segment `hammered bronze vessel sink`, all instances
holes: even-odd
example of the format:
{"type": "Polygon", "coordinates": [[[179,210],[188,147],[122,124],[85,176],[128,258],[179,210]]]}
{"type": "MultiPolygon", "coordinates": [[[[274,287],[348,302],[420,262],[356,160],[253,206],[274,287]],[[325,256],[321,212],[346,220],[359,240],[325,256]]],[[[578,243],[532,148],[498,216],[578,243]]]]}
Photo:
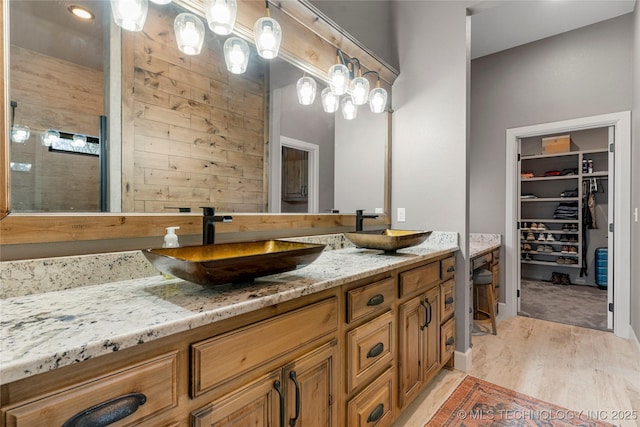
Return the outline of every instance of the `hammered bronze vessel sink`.
{"type": "Polygon", "coordinates": [[[345,237],[358,247],[362,248],[383,250],[387,252],[393,252],[399,249],[418,245],[425,241],[432,232],[428,231],[404,230],[384,229],[386,230],[355,232],[344,233],[345,237]]]}
{"type": "Polygon", "coordinates": [[[191,282],[206,286],[249,281],[259,277],[285,272],[304,267],[314,261],[322,252],[325,245],[302,243],[280,240],[261,241],[205,245],[174,248],[150,249],[142,251],[148,260],[160,271],[191,282]]]}

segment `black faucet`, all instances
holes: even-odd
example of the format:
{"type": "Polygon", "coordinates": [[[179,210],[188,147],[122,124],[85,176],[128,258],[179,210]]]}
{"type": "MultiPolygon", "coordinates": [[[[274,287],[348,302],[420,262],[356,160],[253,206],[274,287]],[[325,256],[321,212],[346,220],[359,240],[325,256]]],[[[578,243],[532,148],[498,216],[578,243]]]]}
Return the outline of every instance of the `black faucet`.
{"type": "Polygon", "coordinates": [[[364,210],[356,210],[356,232],[360,232],[363,231],[363,220],[366,218],[372,219],[378,217],[378,215],[374,215],[366,214],[368,215],[363,214],[364,210]]]}
{"type": "Polygon", "coordinates": [[[215,215],[215,209],[212,207],[202,207],[203,211],[203,245],[214,244],[215,242],[215,222],[232,222],[233,218],[232,216],[222,215],[224,216],[215,215]]]}

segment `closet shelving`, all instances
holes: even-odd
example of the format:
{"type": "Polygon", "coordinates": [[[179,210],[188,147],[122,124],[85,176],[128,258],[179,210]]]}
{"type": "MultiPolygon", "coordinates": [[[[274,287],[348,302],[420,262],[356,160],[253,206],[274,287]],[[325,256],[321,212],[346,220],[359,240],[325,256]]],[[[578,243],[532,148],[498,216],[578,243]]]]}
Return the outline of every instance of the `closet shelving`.
{"type": "Polygon", "coordinates": [[[531,172],[535,175],[530,178],[520,178],[520,217],[521,263],[554,267],[581,268],[583,245],[583,226],[582,222],[583,194],[583,180],[608,178],[608,153],[606,149],[575,151],[564,153],[521,156],[520,172],[531,172]],[[571,203],[577,205],[577,216],[571,219],[554,219],[554,212],[560,203],[571,203]],[[582,168],[583,160],[591,159],[593,164],[593,172],[583,172],[582,168]],[[577,197],[561,197],[560,193],[577,190],[577,197]],[[544,176],[546,171],[557,170],[564,174],[557,176],[544,176]],[[532,224],[544,224],[545,230],[532,229],[532,224]],[[527,240],[528,233],[533,233],[535,240],[527,240]],[[539,240],[540,234],[544,234],[544,240],[539,240]],[[550,234],[553,240],[547,240],[550,234]]]}

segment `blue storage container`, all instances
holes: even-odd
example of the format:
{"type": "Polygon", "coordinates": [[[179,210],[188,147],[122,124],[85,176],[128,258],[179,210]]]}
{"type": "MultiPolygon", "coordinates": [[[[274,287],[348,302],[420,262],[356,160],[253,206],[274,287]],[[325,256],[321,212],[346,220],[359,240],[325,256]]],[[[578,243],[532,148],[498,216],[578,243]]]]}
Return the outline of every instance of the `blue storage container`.
{"type": "Polygon", "coordinates": [[[604,247],[595,249],[595,278],[596,284],[599,288],[603,289],[607,288],[608,282],[608,248],[604,247]]]}

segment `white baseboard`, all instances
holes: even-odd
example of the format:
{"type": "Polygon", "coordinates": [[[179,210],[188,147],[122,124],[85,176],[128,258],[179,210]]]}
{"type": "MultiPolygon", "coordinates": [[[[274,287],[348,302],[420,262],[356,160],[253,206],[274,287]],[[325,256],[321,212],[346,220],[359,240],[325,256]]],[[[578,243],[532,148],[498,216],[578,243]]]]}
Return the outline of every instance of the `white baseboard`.
{"type": "Polygon", "coordinates": [[[496,323],[498,323],[503,320],[504,320],[511,316],[506,315],[507,310],[507,306],[506,303],[500,303],[502,302],[498,303],[498,314],[496,317],[496,323]]]}
{"type": "Polygon", "coordinates": [[[469,372],[471,370],[472,362],[472,348],[468,348],[466,352],[454,351],[454,368],[461,371],[465,372],[469,372]]]}

